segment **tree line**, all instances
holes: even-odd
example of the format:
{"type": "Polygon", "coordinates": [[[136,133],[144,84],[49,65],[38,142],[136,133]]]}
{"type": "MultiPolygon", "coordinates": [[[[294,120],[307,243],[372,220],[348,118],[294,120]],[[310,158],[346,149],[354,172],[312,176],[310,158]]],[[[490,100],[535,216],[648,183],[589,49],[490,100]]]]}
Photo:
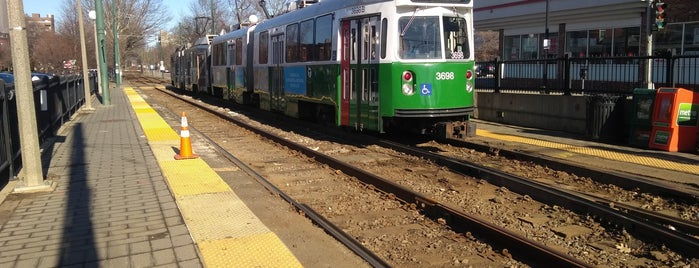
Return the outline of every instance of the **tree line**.
{"type": "MultiPolygon", "coordinates": [[[[125,69],[143,66],[156,65],[162,60],[167,68],[169,64],[169,57],[178,47],[192,43],[199,37],[206,34],[216,34],[233,30],[236,26],[247,22],[250,15],[257,15],[261,20],[268,16],[273,16],[284,13],[286,0],[189,0],[184,15],[178,16],[172,15],[178,13],[164,5],[163,0],[103,0],[105,32],[105,50],[108,66],[114,66],[114,36],[113,31],[115,23],[117,28],[120,57],[120,66],[125,69]],[[117,13],[112,12],[115,5],[117,13]],[[175,25],[168,29],[168,25],[175,25]]],[[[59,74],[75,72],[79,74],[82,65],[81,58],[77,0],[63,0],[55,22],[55,31],[45,31],[30,28],[28,36],[30,62],[33,71],[59,74]],[[76,60],[71,69],[64,69],[63,63],[68,60],[76,60]]],[[[94,22],[88,16],[89,11],[94,10],[95,0],[81,0],[87,53],[88,68],[97,69],[94,22]]],[[[497,32],[478,32],[476,36],[476,60],[492,60],[497,54],[497,32]]],[[[11,66],[11,48],[4,44],[0,49],[0,62],[6,65],[0,68],[11,66]]]]}

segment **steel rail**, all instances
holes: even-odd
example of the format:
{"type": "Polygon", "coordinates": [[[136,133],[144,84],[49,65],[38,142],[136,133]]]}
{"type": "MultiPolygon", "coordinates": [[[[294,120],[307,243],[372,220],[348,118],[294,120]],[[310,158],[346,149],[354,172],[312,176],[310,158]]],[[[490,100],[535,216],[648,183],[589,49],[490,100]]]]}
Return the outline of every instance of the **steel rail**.
{"type": "Polygon", "coordinates": [[[644,219],[631,215],[625,215],[611,208],[583,198],[546,185],[490,168],[443,156],[421,149],[389,141],[382,140],[377,143],[383,146],[389,147],[401,152],[429,159],[437,163],[448,167],[455,171],[475,177],[484,179],[495,185],[506,187],[511,191],[524,195],[528,195],[534,199],[551,204],[562,206],[582,214],[592,214],[622,226],[628,231],[651,242],[661,242],[669,248],[693,258],[699,257],[699,239],[693,237],[654,223],[648,222],[644,219]]]}
{"type": "Polygon", "coordinates": [[[157,88],[161,91],[176,97],[193,105],[218,115],[227,120],[286,147],[300,152],[307,156],[356,178],[367,184],[373,185],[375,189],[409,204],[416,204],[418,209],[434,220],[443,219],[453,229],[463,233],[476,231],[475,236],[483,239],[493,246],[507,252],[517,259],[535,266],[574,267],[592,267],[592,266],[561,252],[534,241],[525,238],[515,233],[490,223],[477,217],[447,206],[402,186],[351,165],[305,146],[272,134],[260,128],[246,124],[241,120],[234,118],[194,101],[183,98],[167,90],[157,88]]]}
{"type": "MultiPolygon", "coordinates": [[[[257,181],[269,191],[278,195],[287,202],[293,206],[299,211],[304,213],[311,221],[363,259],[373,267],[390,267],[390,265],[371,251],[365,247],[358,241],[338,227],[306,205],[297,201],[275,186],[264,177],[258,173],[207,136],[198,131],[190,125],[189,130],[200,134],[197,136],[203,139],[219,153],[257,181]]],[[[204,105],[181,98],[173,93],[165,90],[159,90],[217,116],[230,121],[231,118],[219,112],[204,105]]]]}
{"type": "Polygon", "coordinates": [[[497,149],[500,156],[528,161],[557,170],[563,170],[584,177],[589,177],[598,182],[602,183],[615,185],[627,190],[637,191],[638,190],[645,192],[669,197],[683,202],[692,203],[699,202],[699,191],[689,187],[683,188],[667,183],[654,181],[649,179],[629,174],[624,174],[607,170],[602,170],[579,164],[561,159],[556,159],[541,155],[512,150],[466,141],[449,140],[448,143],[456,146],[469,148],[486,153],[492,149],[497,149]]]}

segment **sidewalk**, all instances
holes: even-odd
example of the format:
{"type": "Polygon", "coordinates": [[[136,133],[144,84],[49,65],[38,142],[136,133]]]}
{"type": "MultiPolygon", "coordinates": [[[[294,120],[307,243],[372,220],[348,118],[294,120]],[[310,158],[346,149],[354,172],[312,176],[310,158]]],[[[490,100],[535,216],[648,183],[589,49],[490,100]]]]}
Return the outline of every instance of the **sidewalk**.
{"type": "Polygon", "coordinates": [[[156,266],[203,267],[195,246],[143,132],[123,90],[111,88],[111,106],[105,106],[93,99],[94,112],[80,114],[61,131],[53,147],[45,149],[53,151],[44,153],[43,166],[48,167],[47,178],[53,180],[57,186],[53,192],[26,194],[9,194],[0,207],[0,267],[44,267],[67,266],[118,267],[151,267],[156,266]]]}

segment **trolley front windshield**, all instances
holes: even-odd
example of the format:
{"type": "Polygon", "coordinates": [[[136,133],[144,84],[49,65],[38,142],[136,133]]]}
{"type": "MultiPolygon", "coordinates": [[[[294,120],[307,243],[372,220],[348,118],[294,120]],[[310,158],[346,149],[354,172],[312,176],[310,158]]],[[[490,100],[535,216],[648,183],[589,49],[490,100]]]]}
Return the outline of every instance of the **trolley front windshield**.
{"type": "Polygon", "coordinates": [[[457,60],[470,58],[470,53],[466,20],[458,17],[442,17],[442,22],[440,25],[440,17],[436,16],[426,16],[422,17],[408,16],[399,18],[399,56],[403,59],[452,59],[457,60]]]}

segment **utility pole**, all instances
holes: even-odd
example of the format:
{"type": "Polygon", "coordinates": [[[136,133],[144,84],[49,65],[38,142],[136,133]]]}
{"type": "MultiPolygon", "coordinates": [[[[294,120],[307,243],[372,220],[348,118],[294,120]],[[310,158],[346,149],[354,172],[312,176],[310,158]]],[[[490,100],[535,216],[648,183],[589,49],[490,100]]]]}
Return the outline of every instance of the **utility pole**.
{"type": "Polygon", "coordinates": [[[22,0],[7,0],[7,8],[9,21],[10,41],[13,50],[11,54],[14,67],[16,97],[22,164],[22,168],[20,171],[20,184],[13,190],[16,192],[39,191],[45,191],[50,190],[51,186],[44,182],[40,152],[33,88],[31,76],[28,47],[26,24],[24,16],[23,4],[22,0]]]}
{"type": "Polygon", "coordinates": [[[212,33],[210,34],[214,35],[216,34],[215,23],[216,20],[215,15],[215,11],[214,0],[211,0],[211,9],[212,27],[212,33]]]}
{"type": "Polygon", "coordinates": [[[115,76],[116,88],[119,89],[121,84],[121,74],[119,66],[120,60],[119,50],[118,29],[117,25],[118,21],[117,17],[117,0],[112,3],[113,7],[113,24],[114,46],[114,52],[115,72],[115,76]]]}
{"type": "Polygon", "coordinates": [[[107,72],[107,68],[105,48],[105,30],[103,8],[102,0],[95,0],[96,22],[98,45],[99,43],[99,69],[102,87],[103,91],[102,97],[103,105],[111,105],[109,90],[109,86],[107,72]]]}
{"type": "Polygon", "coordinates": [[[96,63],[95,69],[97,70],[97,75],[96,79],[97,91],[100,94],[102,94],[101,78],[101,74],[99,70],[100,66],[99,48],[99,44],[97,36],[98,36],[97,32],[96,23],[96,11],[94,10],[90,10],[88,14],[93,23],[94,41],[94,47],[96,63]]]}
{"type": "Polygon", "coordinates": [[[88,69],[86,48],[85,33],[84,29],[82,9],[81,0],[77,0],[77,7],[78,13],[79,27],[81,46],[82,67],[83,71],[83,83],[85,99],[84,110],[89,111],[93,110],[91,103],[91,97],[89,83],[89,74],[88,69]]]}

